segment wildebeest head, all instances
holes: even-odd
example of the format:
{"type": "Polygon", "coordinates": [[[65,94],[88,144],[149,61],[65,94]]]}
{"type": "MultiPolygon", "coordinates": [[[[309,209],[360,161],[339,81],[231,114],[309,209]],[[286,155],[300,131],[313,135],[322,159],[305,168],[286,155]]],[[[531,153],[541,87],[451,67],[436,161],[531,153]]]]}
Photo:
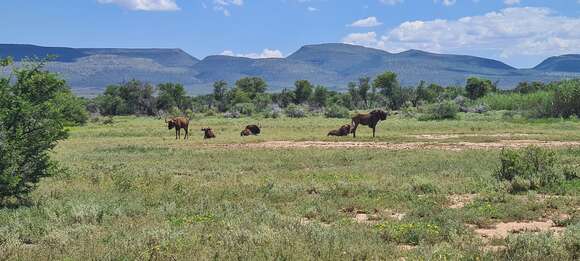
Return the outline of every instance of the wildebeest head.
{"type": "Polygon", "coordinates": [[[370,112],[370,114],[380,119],[381,120],[386,120],[386,119],[388,115],[388,113],[382,110],[374,110],[370,112]]]}
{"type": "Polygon", "coordinates": [[[248,136],[252,135],[252,132],[248,129],[243,129],[245,130],[241,131],[240,136],[248,136]]]}
{"type": "Polygon", "coordinates": [[[167,120],[167,119],[166,117],[165,121],[168,125],[168,129],[172,129],[174,128],[176,124],[174,119],[167,120]]]}

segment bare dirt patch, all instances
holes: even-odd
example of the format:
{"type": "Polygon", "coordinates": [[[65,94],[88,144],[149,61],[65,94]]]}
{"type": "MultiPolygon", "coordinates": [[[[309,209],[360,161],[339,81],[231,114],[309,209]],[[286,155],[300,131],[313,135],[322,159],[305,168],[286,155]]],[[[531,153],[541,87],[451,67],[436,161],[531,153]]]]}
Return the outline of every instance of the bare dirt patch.
{"type": "Polygon", "coordinates": [[[531,134],[519,133],[499,133],[497,134],[430,134],[414,135],[410,135],[407,137],[412,137],[416,139],[431,140],[437,140],[456,139],[468,137],[478,137],[501,138],[507,138],[522,137],[526,137],[530,135],[531,134]]]}
{"type": "Polygon", "coordinates": [[[468,204],[472,202],[477,195],[478,194],[465,194],[463,195],[452,195],[448,197],[448,200],[450,204],[447,208],[454,209],[458,209],[463,208],[468,204]]]}
{"type": "Polygon", "coordinates": [[[271,141],[256,143],[222,144],[210,144],[204,145],[204,147],[234,149],[306,149],[310,148],[329,149],[372,149],[395,150],[437,149],[442,150],[459,151],[471,149],[490,149],[513,148],[521,148],[533,145],[541,147],[573,147],[580,146],[580,141],[551,141],[529,140],[502,140],[495,142],[480,142],[482,143],[470,142],[442,143],[426,142],[402,143],[374,142],[338,142],[316,141],[271,141]]]}
{"type": "Polygon", "coordinates": [[[558,234],[559,233],[563,232],[565,228],[561,227],[557,227],[555,223],[551,220],[546,220],[544,221],[533,221],[511,222],[504,222],[495,224],[495,227],[490,229],[475,229],[475,233],[479,235],[484,238],[491,239],[503,239],[511,234],[527,232],[548,232],[550,231],[558,234]]]}

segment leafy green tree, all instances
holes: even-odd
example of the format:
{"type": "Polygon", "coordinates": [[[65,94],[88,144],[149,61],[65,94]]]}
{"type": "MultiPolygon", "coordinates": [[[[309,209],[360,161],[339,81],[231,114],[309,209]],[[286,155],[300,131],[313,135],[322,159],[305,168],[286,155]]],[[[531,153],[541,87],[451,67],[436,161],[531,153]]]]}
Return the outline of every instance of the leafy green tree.
{"type": "Polygon", "coordinates": [[[279,105],[280,107],[285,108],[290,104],[294,102],[295,98],[295,94],[294,92],[289,90],[286,88],[285,88],[278,94],[273,95],[273,101],[279,105]]]}
{"type": "Polygon", "coordinates": [[[315,87],[312,100],[314,105],[320,108],[326,107],[327,106],[328,98],[328,89],[325,87],[320,85],[315,87]]]}
{"type": "Polygon", "coordinates": [[[365,108],[369,108],[369,90],[371,89],[370,78],[371,77],[360,77],[358,83],[358,95],[361,99],[365,108]]]}
{"type": "Polygon", "coordinates": [[[392,109],[398,109],[403,103],[401,96],[401,88],[399,82],[397,78],[397,74],[393,72],[386,72],[376,77],[373,83],[376,89],[379,89],[382,94],[390,101],[389,104],[392,109]]]}
{"type": "Polygon", "coordinates": [[[108,116],[129,114],[125,101],[121,97],[113,95],[108,94],[104,94],[95,98],[95,103],[97,104],[99,111],[103,115],[108,115],[108,116]]]}
{"type": "Polygon", "coordinates": [[[154,115],[156,110],[156,99],[153,94],[154,92],[154,87],[149,84],[136,80],[131,80],[131,81],[118,85],[111,85],[107,87],[103,95],[105,97],[97,97],[97,98],[101,113],[108,115],[116,115],[137,114],[154,115]]]}
{"type": "MultiPolygon", "coordinates": [[[[29,193],[42,178],[54,174],[57,169],[56,163],[50,159],[49,151],[56,146],[57,141],[67,138],[67,133],[64,128],[65,117],[60,109],[54,105],[59,95],[70,92],[65,82],[56,75],[43,70],[43,62],[27,64],[23,68],[14,70],[15,79],[0,78],[0,204],[10,198],[22,199],[29,193]]],[[[11,64],[10,60],[1,60],[0,64],[4,66],[11,64]]]]}
{"type": "Polygon", "coordinates": [[[232,103],[233,105],[241,103],[251,103],[252,100],[251,100],[250,96],[246,92],[239,88],[235,88],[230,92],[231,98],[232,103]]]}
{"type": "Polygon", "coordinates": [[[301,104],[307,101],[308,101],[312,94],[313,88],[312,84],[309,81],[305,80],[299,80],[295,82],[295,92],[294,90],[295,96],[295,103],[297,104],[301,104]]]}
{"type": "Polygon", "coordinates": [[[88,112],[87,112],[85,100],[76,96],[68,90],[58,93],[52,101],[52,105],[64,118],[64,123],[68,126],[81,125],[86,123],[88,119],[88,112]]]}
{"type": "Polygon", "coordinates": [[[267,89],[267,84],[262,78],[256,77],[247,77],[245,78],[239,79],[235,84],[237,89],[239,89],[246,93],[251,100],[255,98],[257,94],[261,93],[265,93],[267,89]]]}
{"type": "Polygon", "coordinates": [[[467,93],[468,98],[469,98],[473,100],[480,98],[491,92],[494,92],[496,88],[495,87],[490,80],[478,78],[476,77],[472,77],[468,78],[467,83],[465,88],[467,93]]]}
{"type": "Polygon", "coordinates": [[[157,109],[163,110],[167,111],[175,106],[181,110],[185,110],[187,106],[187,97],[186,92],[184,86],[180,84],[168,83],[158,84],[157,88],[159,93],[157,101],[157,109]]]}
{"type": "Polygon", "coordinates": [[[359,90],[356,83],[354,82],[349,82],[347,89],[348,89],[348,94],[350,95],[351,101],[348,103],[352,106],[351,107],[355,108],[359,107],[362,101],[359,90]]]}
{"type": "Polygon", "coordinates": [[[227,82],[226,82],[222,80],[214,82],[213,87],[213,98],[217,103],[218,110],[222,112],[226,111],[228,106],[227,94],[228,90],[228,86],[227,82]]]}

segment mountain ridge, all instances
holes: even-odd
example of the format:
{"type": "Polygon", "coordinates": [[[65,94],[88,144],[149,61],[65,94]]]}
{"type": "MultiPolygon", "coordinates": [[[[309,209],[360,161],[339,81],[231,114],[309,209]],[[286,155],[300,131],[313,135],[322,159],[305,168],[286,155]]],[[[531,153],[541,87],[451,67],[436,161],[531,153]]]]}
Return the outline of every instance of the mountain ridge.
{"type": "Polygon", "coordinates": [[[25,57],[44,57],[48,54],[56,54],[60,57],[46,65],[49,70],[62,74],[74,90],[81,93],[91,92],[98,93],[108,85],[117,83],[135,78],[155,84],[165,82],[178,82],[184,84],[191,93],[209,93],[213,81],[224,80],[233,85],[238,78],[255,76],[264,78],[270,84],[270,90],[278,90],[285,87],[291,87],[296,80],[303,79],[338,90],[345,89],[348,82],[354,81],[363,76],[373,77],[385,71],[393,71],[397,73],[402,84],[406,86],[415,85],[422,80],[443,85],[463,85],[468,77],[474,76],[483,77],[499,82],[501,88],[511,88],[521,81],[551,81],[569,78],[580,77],[580,55],[574,54],[550,57],[532,69],[518,69],[500,61],[476,56],[432,53],[419,50],[412,50],[396,53],[361,46],[339,43],[322,43],[303,46],[285,58],[271,58],[257,59],[220,55],[210,55],[200,60],[177,48],[87,48],[49,47],[21,44],[0,44],[0,57],[13,56],[18,63],[25,57]]]}

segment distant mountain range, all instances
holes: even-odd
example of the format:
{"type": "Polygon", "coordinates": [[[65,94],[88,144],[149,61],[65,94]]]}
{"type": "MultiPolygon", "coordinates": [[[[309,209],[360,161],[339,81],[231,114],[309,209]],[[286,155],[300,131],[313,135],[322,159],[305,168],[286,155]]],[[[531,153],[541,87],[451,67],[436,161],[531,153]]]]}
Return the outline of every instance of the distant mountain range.
{"type": "Polygon", "coordinates": [[[41,47],[41,46],[13,44],[0,44],[0,57],[12,56],[18,64],[27,57],[45,57],[50,54],[58,57],[47,65],[48,70],[62,74],[69,84],[77,93],[89,95],[99,93],[108,85],[134,79],[150,82],[155,84],[165,82],[178,82],[184,84],[191,93],[209,93],[213,81],[224,80],[232,84],[241,77],[252,76],[263,77],[268,83],[271,90],[278,90],[285,87],[291,87],[296,80],[306,79],[315,84],[321,84],[337,90],[344,90],[349,82],[364,76],[373,77],[385,71],[397,72],[402,85],[415,85],[422,80],[443,85],[464,84],[466,79],[471,76],[485,77],[493,81],[497,81],[502,88],[510,88],[522,81],[550,81],[580,77],[580,55],[566,55],[548,58],[533,69],[517,69],[499,61],[472,56],[437,54],[414,50],[397,53],[391,53],[381,50],[346,44],[331,43],[305,46],[286,58],[254,59],[219,55],[209,56],[200,61],[180,49],[134,49],[41,47]]]}

